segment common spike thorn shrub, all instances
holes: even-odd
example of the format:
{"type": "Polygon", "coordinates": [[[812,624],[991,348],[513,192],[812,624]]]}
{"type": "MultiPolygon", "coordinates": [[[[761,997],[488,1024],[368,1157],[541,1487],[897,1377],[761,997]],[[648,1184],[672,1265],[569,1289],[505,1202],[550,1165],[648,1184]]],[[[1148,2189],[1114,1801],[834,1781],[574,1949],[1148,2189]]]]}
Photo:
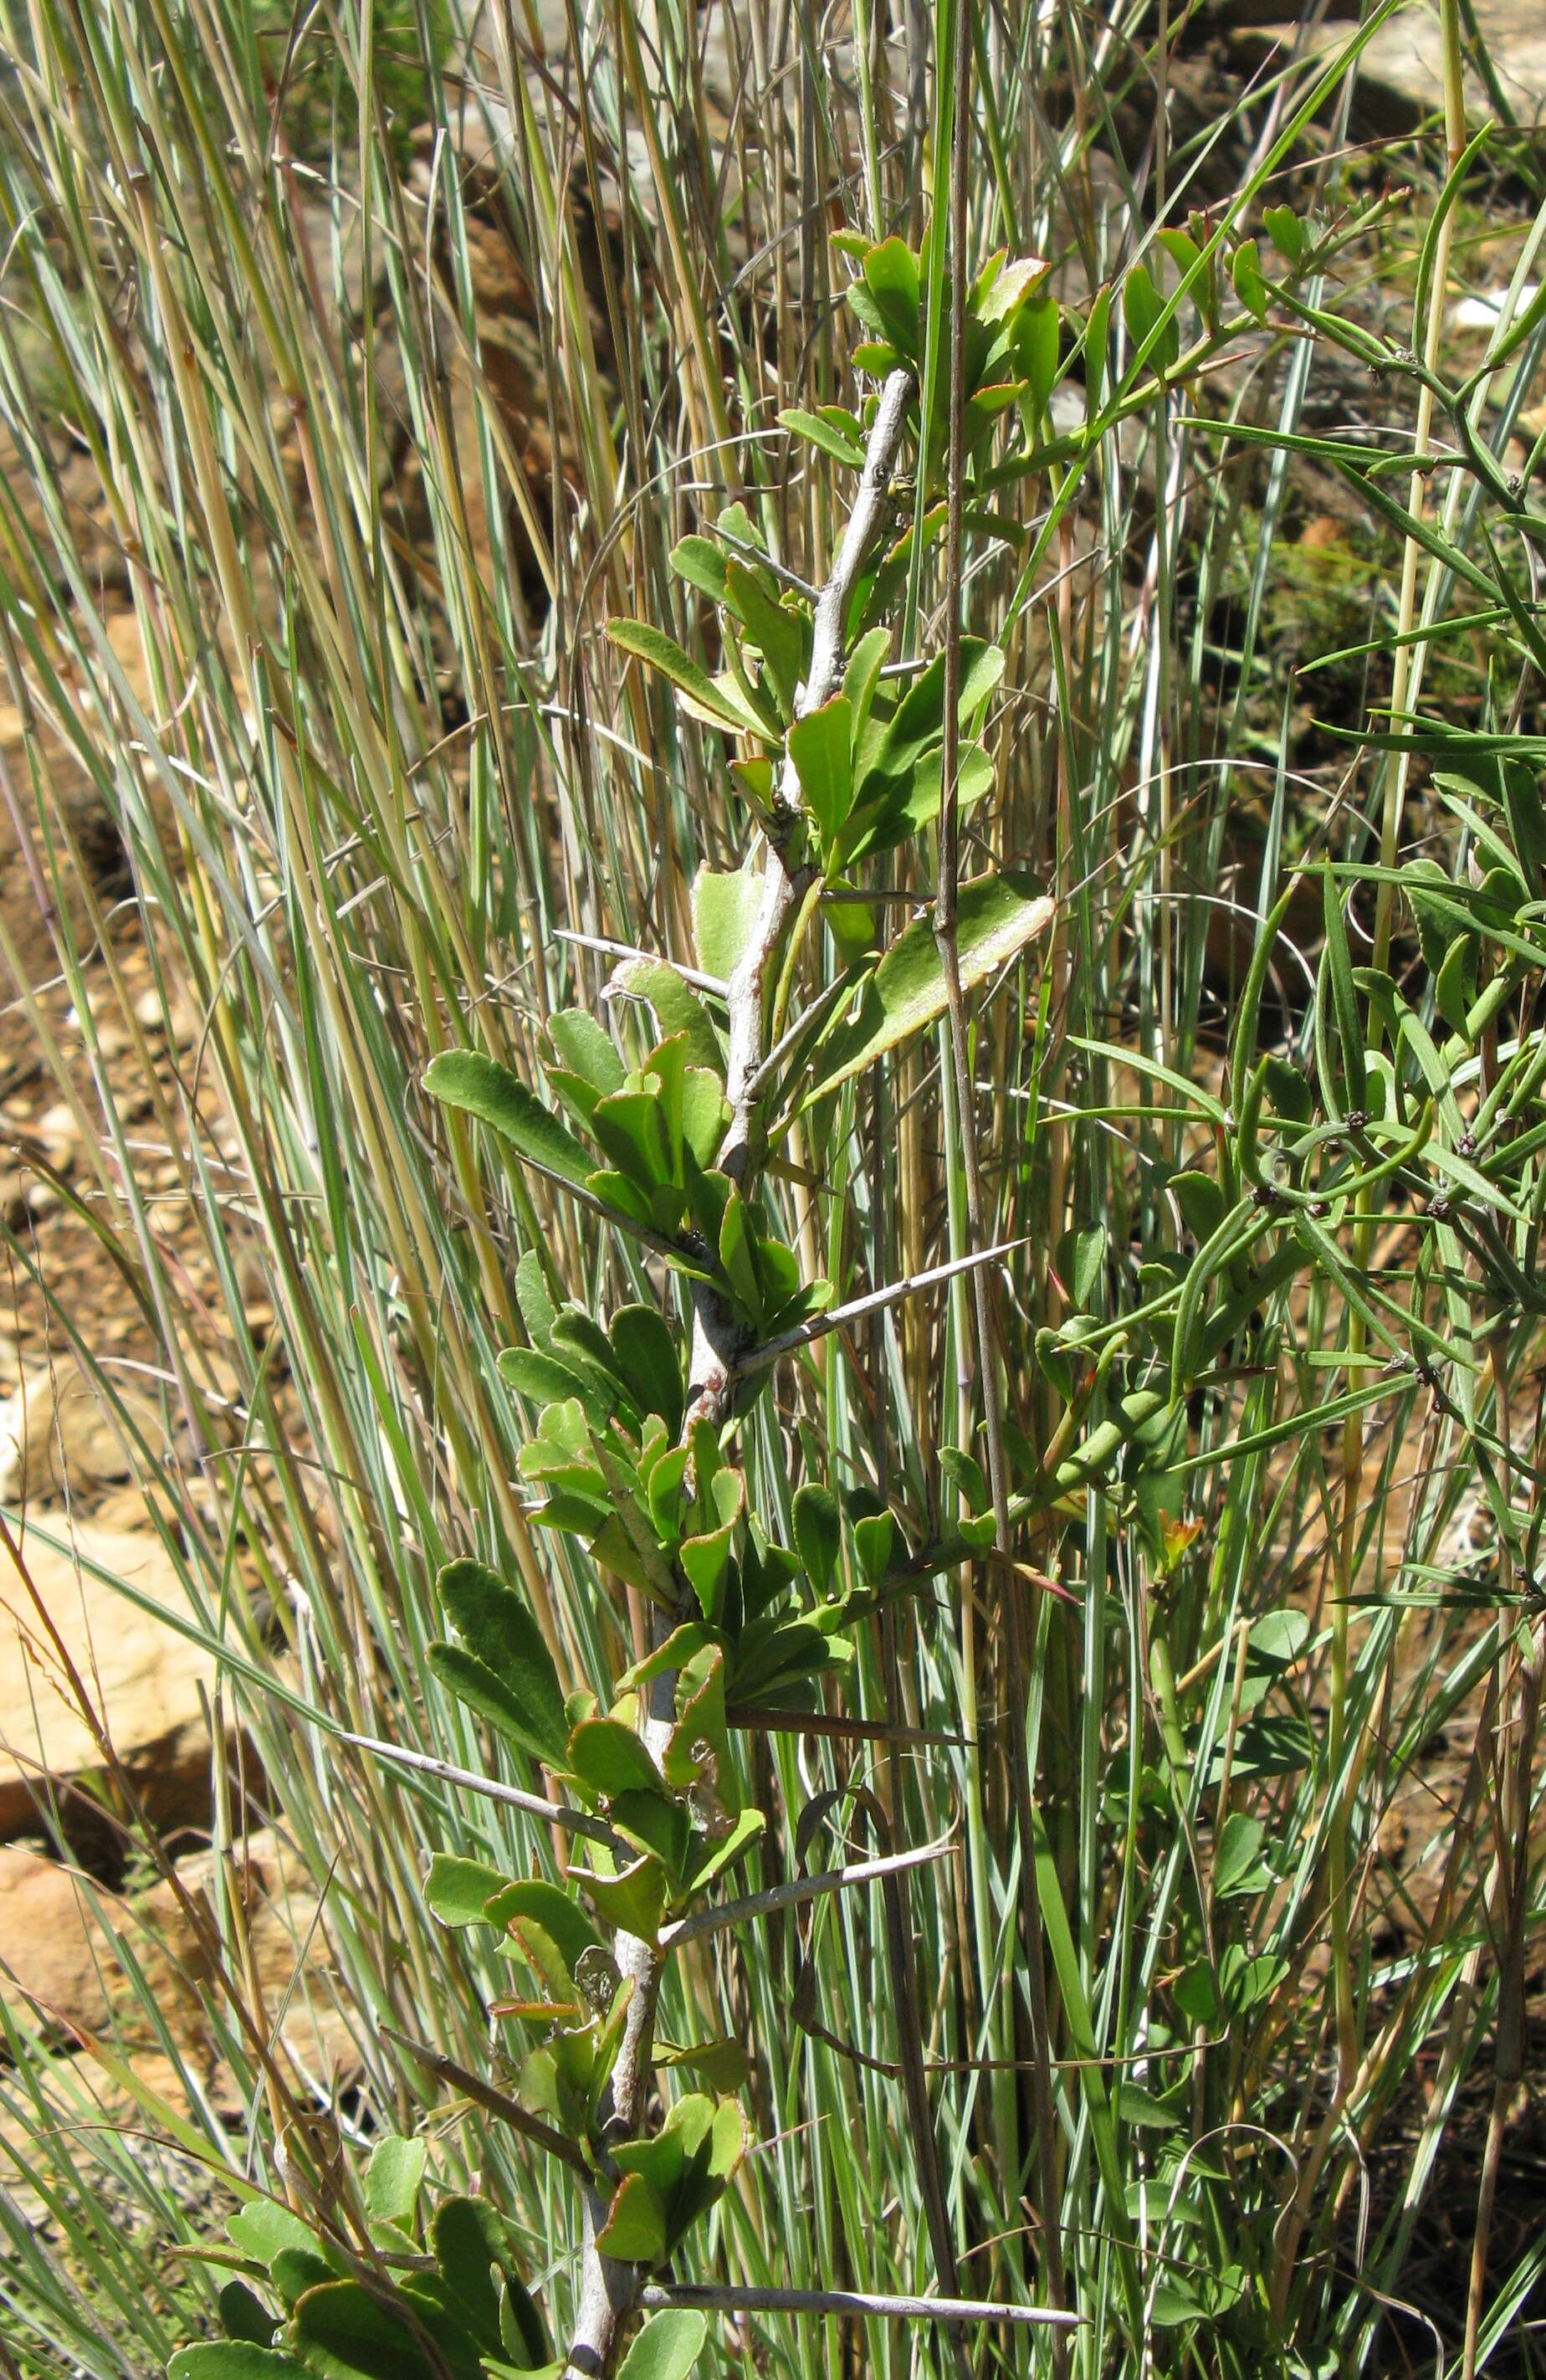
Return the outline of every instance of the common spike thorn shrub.
{"type": "MultiPolygon", "coordinates": [[[[664,2380],[686,2372],[707,2337],[702,2312],[669,2306],[670,2267],[732,2181],[748,2143],[739,2039],[667,2042],[657,2032],[662,1977],[684,1943],[731,1928],[747,1939],[779,1900],[740,1874],[768,1831],[735,1739],[839,1690],[867,1617],[994,1544],[1001,1524],[989,1479],[970,1450],[941,1451],[958,1515],[932,1536],[911,1512],[832,1477],[803,1478],[783,1536],[743,1455],[748,1422],[785,1365],[852,1318],[925,1290],[959,1265],[885,1284],[844,1308],[783,1232],[768,1184],[818,1137],[838,1097],[950,1013],[952,971],[963,994],[1001,981],[1055,921],[1053,899],[1011,864],[960,882],[948,956],[926,914],[884,938],[872,872],[931,833],[950,787],[957,816],[987,800],[999,766],[990,712],[1007,664],[999,643],[958,636],[949,720],[947,656],[899,650],[911,573],[945,526],[949,388],[929,325],[927,252],[843,236],[874,391],[859,407],[786,412],[783,426],[852,478],[841,530],[820,587],[804,588],[764,549],[751,510],[734,501],[670,553],[675,574],[712,606],[717,671],[649,621],[612,620],[610,639],[670,687],[680,712],[725,744],[714,782],[749,828],[743,864],[695,874],[691,959],[625,958],[598,1014],[574,1005],[548,1016],[537,1083],[466,1042],[428,1067],[426,1090],[619,1240],[656,1293],[595,1315],[569,1298],[543,1249],[521,1257],[513,1283],[526,1342],[500,1357],[501,1378],[537,1417],[519,1461],[537,1526],[574,1538],[645,1635],[604,1694],[566,1679],[524,1593],[475,1560],[443,1569],[429,1666],[439,1684],[547,1779],[562,1871],[512,1877],[464,1856],[436,1856],[424,1890],[440,1925],[501,1937],[518,1978],[489,2012],[519,2038],[511,2086],[407,2045],[572,2177],[579,2272],[560,2353],[496,2206],[442,2195],[425,2216],[422,2143],[380,2144],[348,2228],[254,2199],[229,2226],[236,2273],[221,2299],[228,2341],[182,2350],[172,2380],[460,2380],[559,2372],[664,2380]],[[892,496],[911,474],[912,517],[892,496]]],[[[1331,869],[1318,1064],[1327,1126],[1300,1072],[1255,1050],[1256,1019],[1283,905],[1268,920],[1235,1018],[1233,1111],[1216,1107],[1222,1175],[1178,1174],[1169,1185],[1199,1252],[1144,1263],[1142,1305],[1117,1327],[1098,1321],[1105,1241],[1087,1231],[1056,1250],[1066,1310],[1035,1352],[1064,1414],[1044,1453],[1005,1420],[1010,1527],[1101,1488],[1153,1542],[1162,1570],[1183,1543],[1173,1470],[1189,1394],[1307,1257],[1337,1272],[1334,1233],[1349,1195],[1418,1161],[1434,1124],[1433,1098],[1363,1052],[1359,1003],[1400,1003],[1389,978],[1352,969],[1331,869]]],[[[964,300],[960,516],[966,536],[1013,541],[999,504],[1031,475],[1076,473],[1100,434],[1194,377],[1245,322],[1298,306],[1292,282],[1268,284],[1250,242],[1232,249],[1232,283],[1246,313],[1226,319],[1219,235],[1164,234],[1199,322],[1190,347],[1141,264],[1122,282],[1123,374],[1107,289],[1076,322],[1046,294],[1037,260],[990,259],[964,300]],[[1090,428],[1051,436],[1049,400],[1078,358],[1090,428]]],[[[1473,949],[1511,891],[1489,878],[1480,892],[1413,878],[1412,894],[1453,1030],[1474,1034],[1487,996],[1473,949]]],[[[801,1895],[866,1882],[941,1851],[936,1844],[800,1881],[801,1895]]],[[[1420,1068],[1428,1045],[1407,1014],[1397,1024],[1420,1068]]]]}
{"type": "MultiPolygon", "coordinates": [[[[768,1823],[745,1799],[734,1733],[805,1707],[852,1660],[851,1629],[886,1595],[906,1591],[919,1549],[878,1499],[808,1478],[793,1496],[791,1544],[759,1512],[736,1450],[741,1424],[786,1356],[844,1318],[777,1228],[762,1189],[795,1123],[946,1011],[945,971],[926,918],[878,947],[863,870],[927,831],[940,810],[946,744],[944,658],[894,659],[913,532],[899,533],[888,493],[922,431],[918,373],[924,337],[919,258],[896,240],[846,243],[861,269],[849,295],[871,339],[857,359],[883,382],[864,410],[787,416],[787,426],[859,476],[843,535],[818,592],[791,594],[739,503],[674,549],[673,569],[715,605],[724,666],[713,675],[650,623],[612,621],[611,639],[668,680],[683,712],[732,742],[725,773],[754,825],[753,850],[737,870],[696,875],[691,975],[664,959],[625,960],[609,988],[608,1020],[574,1006],[549,1017],[540,1087],[469,1046],[445,1052],[426,1072],[426,1089],[667,1269],[678,1293],[594,1316],[567,1299],[541,1254],[522,1257],[514,1282],[527,1342],[501,1357],[501,1376],[537,1415],[520,1463],[539,1527],[566,1533],[649,1612],[648,1643],[605,1694],[569,1689],[523,1593],[476,1560],[454,1561],[437,1581],[444,1631],[428,1655],[438,1682],[547,1778],[572,1855],[562,1876],[508,1877],[466,1858],[437,1856],[424,1889],[439,1922],[503,1935],[522,1980],[490,2012],[523,2036],[508,2118],[574,2175],[582,2268],[566,2356],[556,2357],[493,2206],[442,2198],[425,2228],[417,2214],[422,2152],[383,2143],[366,2176],[361,2238],[315,2237],[297,2216],[256,2200],[230,2226],[244,2269],[222,2298],[230,2343],[182,2350],[172,2380],[257,2380],[263,2374],[450,2374],[610,2370],[645,2292],[731,2181],[748,2136],[733,2087],[746,2062],[737,2041],[667,2046],[655,2034],[661,1975],[677,1944],[709,1927],[756,1925],[759,1899],[724,1900],[768,1823]],[[802,968],[824,925],[830,933],[821,993],[801,1002],[802,968]],[[659,2104],[664,2075],[689,2085],[659,2104]]],[[[1057,369],[1058,319],[1036,262],[993,259],[971,290],[972,468],[985,476],[1007,420],[1035,431],[1057,369]]],[[[968,990],[1004,971],[1048,926],[1052,903],[1009,868],[961,885],[958,963],[968,990]]],[[[982,733],[1005,660],[994,644],[963,645],[958,795],[970,808],[992,787],[995,762],[982,733]]],[[[705,2335],[701,2313],[652,2315],[628,2356],[651,2380],[687,2365],[705,2335]]],[[[926,444],[939,470],[945,421],[936,393],[926,444]]]]}

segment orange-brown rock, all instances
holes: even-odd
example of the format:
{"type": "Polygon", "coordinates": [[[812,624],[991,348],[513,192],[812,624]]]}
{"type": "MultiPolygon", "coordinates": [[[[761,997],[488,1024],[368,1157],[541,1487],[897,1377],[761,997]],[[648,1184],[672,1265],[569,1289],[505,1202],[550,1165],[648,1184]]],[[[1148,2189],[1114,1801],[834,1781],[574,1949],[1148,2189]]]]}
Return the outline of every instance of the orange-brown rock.
{"type": "MultiPolygon", "coordinates": [[[[36,1793],[45,1780],[66,1790],[63,1815],[70,1823],[74,1780],[101,1778],[104,1767],[100,1726],[142,1796],[149,1815],[163,1827],[199,1815],[208,1809],[209,1747],[199,1694],[213,1682],[211,1658],[170,1622],[189,1618],[187,1602],[169,1556],[151,1533],[80,1524],[72,1533],[73,1554],[60,1551],[36,1529],[27,1530],[19,1547],[25,1577],[9,1550],[0,1546],[0,1840],[35,1824],[36,1793]]],[[[49,1535],[66,1536],[64,1516],[50,1515],[49,1535]]]]}
{"type": "Polygon", "coordinates": [[[110,2016],[106,1979],[115,1965],[96,1912],[115,1912],[115,1896],[87,1886],[70,1869],[18,1845],[0,1846],[0,1998],[16,2022],[70,2032],[102,2030],[110,2016]]]}

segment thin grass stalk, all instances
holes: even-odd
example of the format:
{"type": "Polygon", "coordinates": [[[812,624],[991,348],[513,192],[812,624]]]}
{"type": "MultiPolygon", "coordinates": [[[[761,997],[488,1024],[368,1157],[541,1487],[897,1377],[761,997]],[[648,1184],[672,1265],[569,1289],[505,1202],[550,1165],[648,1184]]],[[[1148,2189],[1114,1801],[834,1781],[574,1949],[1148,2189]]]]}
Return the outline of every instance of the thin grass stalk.
{"type": "MultiPolygon", "coordinates": [[[[950,162],[948,369],[950,389],[944,578],[944,752],[934,933],[944,974],[967,1220],[972,1244],[983,1245],[986,1230],[976,1130],[976,1099],[957,942],[957,898],[960,867],[959,781],[966,394],[964,349],[968,260],[973,0],[953,0],[952,127],[950,162]]],[[[1021,1868],[1021,1905],[1033,2040],[1033,2105],[1037,2143],[1042,2251],[1047,2302],[1060,2310],[1064,2297],[1050,2058],[1050,2024],[1038,1888],[1032,1849],[1035,1838],[1033,1795],[1026,1746],[1027,1680],[1019,1581],[1009,1566],[1002,1579],[1008,1709],[1005,1734],[1021,1868]]],[[[973,1324],[997,1551],[1008,1567],[1013,1553],[997,1351],[989,1269],[984,1265],[973,1272],[973,1324]]],[[[1054,2338],[1054,2367],[1062,2372],[1060,2340],[1054,2338]]]]}

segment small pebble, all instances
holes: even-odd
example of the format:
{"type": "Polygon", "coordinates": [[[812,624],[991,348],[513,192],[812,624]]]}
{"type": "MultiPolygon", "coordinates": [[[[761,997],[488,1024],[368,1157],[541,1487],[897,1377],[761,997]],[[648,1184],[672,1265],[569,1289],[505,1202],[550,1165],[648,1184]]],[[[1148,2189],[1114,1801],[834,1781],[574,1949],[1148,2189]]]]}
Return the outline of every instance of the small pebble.
{"type": "Polygon", "coordinates": [[[48,1108],[38,1120],[34,1128],[37,1139],[42,1143],[51,1160],[60,1171],[67,1171],[73,1164],[80,1151],[81,1136],[76,1115],[66,1102],[59,1101],[48,1108]]]}

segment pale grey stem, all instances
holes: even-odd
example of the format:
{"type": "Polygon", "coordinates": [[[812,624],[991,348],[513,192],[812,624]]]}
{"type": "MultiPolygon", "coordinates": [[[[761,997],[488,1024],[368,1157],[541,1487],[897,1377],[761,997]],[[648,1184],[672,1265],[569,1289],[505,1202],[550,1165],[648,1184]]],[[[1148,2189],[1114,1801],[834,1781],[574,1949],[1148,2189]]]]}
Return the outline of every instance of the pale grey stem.
{"type": "MultiPolygon", "coordinates": [[[[797,695],[795,707],[798,717],[821,707],[835,693],[843,663],[843,625],[847,606],[884,510],[913,384],[912,371],[900,368],[886,378],[867,443],[859,488],[829,576],[819,595],[815,611],[811,667],[805,683],[797,695]]],[[[792,759],[786,755],[777,798],[793,820],[803,816],[798,773],[792,759]]]]}
{"type": "Polygon", "coordinates": [[[433,1756],[368,1736],[338,1730],[335,1739],[373,1754],[395,1765],[413,1769],[514,1808],[560,1829],[596,1841],[624,1860],[635,1858],[637,1852],[601,1818],[565,1805],[553,1804],[541,1796],[462,1768],[433,1756]]]}
{"type": "Polygon", "coordinates": [[[1073,2327],[1082,2319],[1074,2313],[1043,2308],[957,2298],[931,2298],[839,2290],[805,2290],[768,2287],[662,2283],[646,2287],[640,2301],[648,2310],[671,2307],[701,2308],[707,2311],[805,2313],[934,2321],[953,2324],[1000,2322],[1019,2326],[1073,2327]]]}
{"type": "Polygon", "coordinates": [[[730,1928],[780,1909],[795,1906],[844,1888],[869,1883],[948,1856],[954,1847],[954,1835],[913,1850],[803,1876],[719,1906],[699,1910],[661,1929],[659,1939],[662,1950],[673,1949],[687,1941],[730,1928]]]}
{"type": "Polygon", "coordinates": [[[684,964],[667,953],[656,953],[612,939],[594,935],[578,930],[556,927],[551,929],[555,938],[603,955],[614,956],[622,960],[639,960],[652,965],[664,965],[688,985],[719,998],[724,997],[728,987],[723,979],[684,964]]]}
{"type": "MultiPolygon", "coordinates": [[[[797,768],[786,752],[775,796],[776,823],[763,873],[759,910],[751,938],[728,983],[727,1096],[731,1118],[716,1162],[734,1181],[743,1178],[748,1159],[757,1077],[765,1056],[766,1001],[768,970],[791,911],[812,879],[798,852],[803,812],[797,768]]],[[[848,603],[884,510],[913,385],[912,372],[899,369],[884,382],[855,499],[829,575],[815,602],[810,671],[796,695],[795,710],[800,718],[826,704],[838,686],[843,663],[843,625],[848,603]]],[[[728,1389],[727,1362],[734,1344],[700,1298],[695,1316],[691,1373],[696,1411],[722,1408],[728,1389]]]]}
{"type": "MultiPolygon", "coordinates": [[[[749,1161],[756,1076],[764,1056],[767,975],[791,912],[813,878],[799,852],[803,816],[797,771],[787,756],[775,797],[776,820],[763,872],[758,916],[749,943],[725,988],[728,1019],[727,1097],[731,1119],[716,1161],[733,1181],[743,1180],[749,1161]]],[[[829,577],[816,601],[811,669],[795,702],[800,716],[825,704],[836,688],[841,665],[845,609],[880,517],[895,463],[912,383],[910,372],[897,371],[884,384],[855,500],[829,577]]],[[[580,2301],[567,2358],[565,2380],[607,2380],[626,2325],[642,2301],[645,2270],[607,2257],[598,2243],[608,2202],[589,2189],[586,2194],[580,2301]]],[[[612,2109],[608,2130],[621,2139],[639,2131],[650,2076],[654,2015],[667,1946],[735,1919],[736,1903],[701,1925],[686,1920],[650,1946],[622,1933],[616,1937],[620,1969],[634,1985],[611,2085],[612,2109]]],[[[722,1422],[727,1413],[742,1332],[712,1287],[696,1284],[689,1417],[722,1422]]],[[[640,1731],[658,1760],[674,1720],[674,1677],[668,1673],[653,1681],[650,1711],[640,1731]]],[[[835,1888],[839,1878],[802,1880],[794,1900],[835,1888]]],[[[927,1853],[906,1855],[904,1865],[943,1852],[932,1846],[927,1853]]],[[[759,1896],[758,1907],[782,1905],[777,1896],[759,1896]]]]}
{"type": "MultiPolygon", "coordinates": [[[[730,980],[727,1091],[732,1119],[717,1161],[736,1179],[744,1168],[752,1114],[751,1087],[763,1057],[765,990],[767,970],[791,908],[810,879],[794,850],[804,818],[798,771],[787,750],[774,799],[779,826],[764,871],[762,903],[754,933],[730,980]]],[[[822,707],[837,690],[843,664],[843,625],[848,603],[883,514],[913,384],[911,371],[900,369],[886,379],[868,440],[859,487],[829,575],[815,603],[810,670],[794,700],[797,718],[822,707]]]]}
{"type": "MultiPolygon", "coordinates": [[[[580,2297],[567,2357],[565,2380],[603,2380],[612,2368],[620,2341],[639,2303],[647,2268],[608,2256],[598,2242],[609,2212],[609,2196],[592,2183],[585,2187],[580,2297]]],[[[654,2018],[665,1958],[664,1948],[620,1931],[613,1937],[620,1971],[634,1983],[621,2045],[609,2087],[611,2105],[605,2126],[609,2139],[623,2140],[641,2131],[651,2074],[654,2018]]],[[[641,1734],[647,1749],[658,1763],[665,1753],[674,1721],[674,1671],[653,1680],[641,1734]]],[[[652,1635],[658,1642],[669,1625],[659,1612],[652,1612],[652,1635]]]]}
{"type": "Polygon", "coordinates": [[[843,1326],[961,1273],[1000,1258],[1026,1244],[1022,1237],[970,1253],[889,1284],[815,1316],[801,1325],[757,1344],[740,1358],[735,1369],[743,1376],[763,1369],[784,1354],[792,1352],[843,1326]]]}

